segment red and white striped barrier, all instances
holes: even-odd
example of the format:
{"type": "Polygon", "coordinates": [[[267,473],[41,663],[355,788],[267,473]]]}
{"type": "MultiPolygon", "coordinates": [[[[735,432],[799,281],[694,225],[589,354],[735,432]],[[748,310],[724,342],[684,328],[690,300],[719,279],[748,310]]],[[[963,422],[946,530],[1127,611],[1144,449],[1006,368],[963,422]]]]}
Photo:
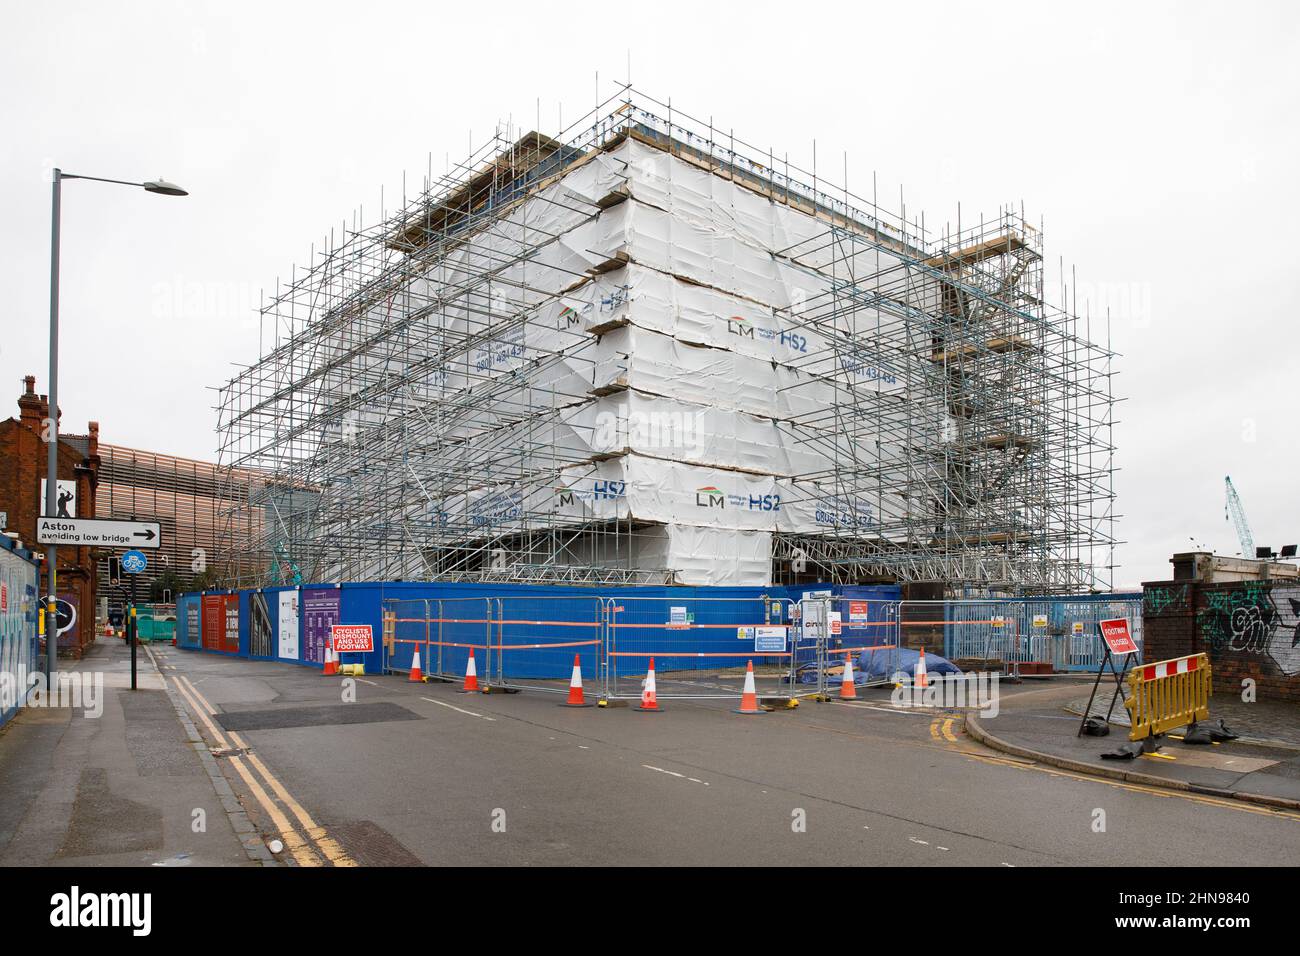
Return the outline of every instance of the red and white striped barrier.
{"type": "Polygon", "coordinates": [[[1199,655],[1193,655],[1145,666],[1141,668],[1142,681],[1151,681],[1181,673],[1185,673],[1198,670],[1199,664],[1199,655]]]}

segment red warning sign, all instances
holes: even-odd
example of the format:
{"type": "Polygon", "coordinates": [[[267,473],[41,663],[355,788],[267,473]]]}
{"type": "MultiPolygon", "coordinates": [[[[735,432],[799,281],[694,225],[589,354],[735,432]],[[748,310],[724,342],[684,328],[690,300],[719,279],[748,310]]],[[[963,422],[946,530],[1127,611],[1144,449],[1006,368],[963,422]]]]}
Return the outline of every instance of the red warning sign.
{"type": "Polygon", "coordinates": [[[1098,627],[1102,637],[1112,654],[1121,655],[1136,653],[1139,649],[1131,636],[1128,619],[1099,620],[1098,627]]]}
{"type": "Polygon", "coordinates": [[[373,652],[374,648],[372,629],[370,625],[331,625],[331,639],[335,653],[358,653],[373,652]]]}

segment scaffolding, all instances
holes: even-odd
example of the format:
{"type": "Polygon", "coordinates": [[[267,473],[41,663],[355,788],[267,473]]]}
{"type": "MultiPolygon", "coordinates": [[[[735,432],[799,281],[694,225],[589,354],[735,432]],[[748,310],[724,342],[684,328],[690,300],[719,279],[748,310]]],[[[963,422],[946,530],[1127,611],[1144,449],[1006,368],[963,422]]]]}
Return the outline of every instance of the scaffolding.
{"type": "Polygon", "coordinates": [[[986,221],[928,232],[920,219],[896,213],[647,96],[627,88],[554,137],[502,127],[471,156],[368,225],[360,212],[330,235],[262,310],[262,356],[219,390],[221,492],[220,559],[231,586],[353,580],[487,580],[559,583],[761,583],[923,581],[1009,593],[1108,591],[1114,562],[1112,351],[1096,341],[1065,287],[1054,306],[1045,301],[1042,232],[1011,207],[986,221]],[[711,579],[707,568],[725,554],[735,574],[711,579]]]}

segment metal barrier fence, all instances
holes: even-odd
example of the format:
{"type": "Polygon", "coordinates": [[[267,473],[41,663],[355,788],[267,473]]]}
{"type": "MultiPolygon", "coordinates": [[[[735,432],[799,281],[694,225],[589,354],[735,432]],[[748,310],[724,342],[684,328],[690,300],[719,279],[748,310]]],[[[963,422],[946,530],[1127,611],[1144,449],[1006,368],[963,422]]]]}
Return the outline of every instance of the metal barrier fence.
{"type": "Polygon", "coordinates": [[[470,655],[475,655],[476,670],[483,675],[488,665],[488,650],[491,644],[494,604],[491,598],[390,600],[385,602],[385,612],[391,616],[392,636],[385,643],[385,672],[408,673],[416,654],[420,655],[422,673],[427,676],[451,681],[463,679],[470,655]]]}
{"type": "Polygon", "coordinates": [[[566,694],[575,658],[580,665],[584,682],[597,679],[600,671],[605,633],[606,603],[601,597],[533,596],[511,596],[492,599],[492,636],[487,651],[486,686],[510,689],[527,689],[566,694]]]}
{"type": "Polygon", "coordinates": [[[843,598],[838,601],[840,616],[840,643],[836,645],[832,634],[832,642],[836,654],[853,654],[855,671],[859,672],[857,683],[869,686],[892,683],[901,665],[901,651],[904,643],[901,612],[902,602],[893,600],[870,600],[843,598]]]}
{"type": "Polygon", "coordinates": [[[792,603],[787,599],[762,597],[745,599],[678,597],[660,598],[623,597],[608,599],[604,680],[606,699],[639,699],[651,660],[655,663],[657,697],[668,699],[739,699],[748,662],[753,662],[758,697],[792,699],[798,691],[791,640],[792,603]]]}
{"type": "Polygon", "coordinates": [[[385,671],[407,673],[417,652],[425,676],[460,682],[472,653],[481,686],[565,693],[576,654],[585,683],[608,699],[639,699],[651,658],[655,660],[658,696],[668,699],[729,699],[740,695],[747,663],[753,661],[759,696],[786,700],[836,691],[846,659],[852,659],[858,685],[891,684],[921,647],[954,661],[965,660],[1013,671],[1030,662],[1049,662],[1056,672],[1094,670],[1105,652],[1095,622],[1124,617],[1141,648],[1141,597],[1113,599],[1023,599],[903,601],[818,595],[798,602],[776,597],[738,598],[511,595],[503,596],[385,601],[385,671]]]}

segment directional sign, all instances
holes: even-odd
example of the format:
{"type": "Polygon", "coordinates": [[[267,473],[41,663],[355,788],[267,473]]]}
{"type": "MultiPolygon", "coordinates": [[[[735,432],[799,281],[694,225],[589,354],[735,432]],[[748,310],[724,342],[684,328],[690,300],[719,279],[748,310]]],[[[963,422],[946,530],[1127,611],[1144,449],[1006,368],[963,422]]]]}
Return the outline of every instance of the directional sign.
{"type": "Polygon", "coordinates": [[[121,557],[121,569],[124,573],[131,574],[139,574],[146,570],[147,566],[147,560],[144,554],[137,550],[129,550],[121,557]]]}
{"type": "Polygon", "coordinates": [[[65,545],[82,545],[102,547],[158,549],[161,544],[161,525],[157,522],[95,519],[39,517],[37,528],[37,541],[42,544],[65,545]]]}

